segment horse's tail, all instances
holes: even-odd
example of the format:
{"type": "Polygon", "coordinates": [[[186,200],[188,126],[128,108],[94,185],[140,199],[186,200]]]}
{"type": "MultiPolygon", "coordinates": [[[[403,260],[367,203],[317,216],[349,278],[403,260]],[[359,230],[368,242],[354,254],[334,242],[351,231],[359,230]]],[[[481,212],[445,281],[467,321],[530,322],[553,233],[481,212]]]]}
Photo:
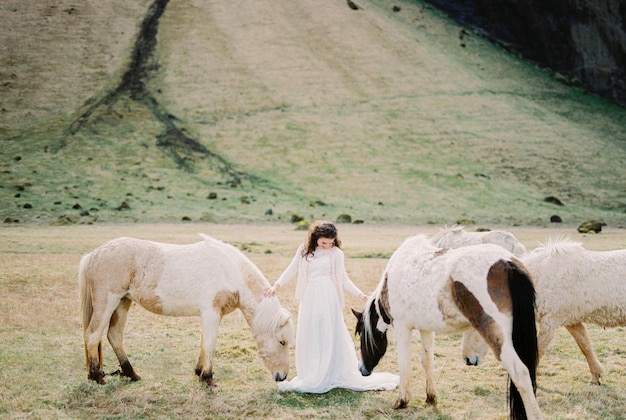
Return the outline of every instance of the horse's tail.
{"type": "MultiPolygon", "coordinates": [[[[535,302],[536,298],[535,291],[532,281],[526,270],[511,261],[508,272],[508,281],[512,303],[513,318],[512,335],[513,347],[521,360],[529,370],[533,391],[536,392],[536,372],[538,360],[537,343],[537,333],[535,321],[535,302]]],[[[520,393],[515,385],[509,378],[509,402],[511,418],[526,418],[526,414],[520,393]]]]}
{"type": "MultiPolygon", "coordinates": [[[[91,254],[87,254],[82,257],[79,264],[78,278],[80,299],[80,305],[82,317],[83,333],[83,338],[92,318],[93,312],[91,289],[87,283],[86,270],[91,254]]],[[[85,342],[85,358],[87,370],[89,371],[89,361],[86,340],[85,342]]],[[[98,347],[99,357],[100,363],[102,363],[102,344],[100,343],[98,347]]]]}

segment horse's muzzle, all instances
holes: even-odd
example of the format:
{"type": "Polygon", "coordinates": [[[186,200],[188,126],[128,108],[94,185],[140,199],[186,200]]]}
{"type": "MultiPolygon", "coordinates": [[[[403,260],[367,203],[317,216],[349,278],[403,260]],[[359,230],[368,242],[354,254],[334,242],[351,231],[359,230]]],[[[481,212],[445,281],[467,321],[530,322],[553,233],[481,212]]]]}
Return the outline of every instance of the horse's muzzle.
{"type": "Polygon", "coordinates": [[[474,356],[476,357],[465,357],[465,361],[466,365],[473,366],[477,366],[480,364],[481,360],[482,359],[478,356],[474,356]]]}
{"type": "Polygon", "coordinates": [[[285,380],[287,378],[288,374],[286,374],[282,375],[281,373],[277,372],[274,377],[275,381],[277,382],[281,382],[285,380]]]}
{"type": "Polygon", "coordinates": [[[372,372],[367,369],[363,364],[360,364],[359,366],[359,370],[363,377],[364,376],[369,376],[372,372]]]}

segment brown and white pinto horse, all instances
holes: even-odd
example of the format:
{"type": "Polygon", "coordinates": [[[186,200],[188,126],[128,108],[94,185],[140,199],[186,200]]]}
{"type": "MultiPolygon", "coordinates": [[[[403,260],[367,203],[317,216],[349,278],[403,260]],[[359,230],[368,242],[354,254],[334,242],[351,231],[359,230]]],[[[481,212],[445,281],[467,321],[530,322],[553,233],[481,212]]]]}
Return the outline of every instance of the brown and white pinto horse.
{"type": "Polygon", "coordinates": [[[216,346],[217,330],[222,317],[239,308],[251,328],[262,360],[278,382],[286,379],[289,369],[289,345],[294,342],[294,330],[290,313],[282,307],[276,297],[264,298],[263,293],[270,285],[258,268],[235,247],[202,234],[204,240],[197,243],[185,245],[167,244],[125,237],[111,240],[81,258],[79,269],[79,281],[86,361],[89,379],[104,385],[102,335],[108,326],[108,339],[120,363],[122,375],[136,381],[140,379],[133,369],[123,348],[123,335],[129,309],[133,301],[156,314],[171,316],[200,316],[202,329],[200,354],[195,372],[208,386],[215,386],[213,378],[212,356],[216,346]]]}
{"type": "Polygon", "coordinates": [[[379,285],[367,302],[363,313],[354,311],[357,321],[356,333],[360,334],[361,350],[361,374],[369,375],[385,353],[387,345],[386,328],[392,325],[396,336],[400,379],[399,396],[394,408],[405,408],[410,400],[409,386],[412,331],[419,330],[422,344],[422,364],[426,374],[426,403],[436,404],[437,393],[434,381],[434,333],[459,333],[474,327],[489,344],[496,357],[507,371],[510,379],[509,405],[511,418],[543,418],[535,396],[537,347],[535,319],[535,293],[531,279],[524,266],[507,250],[492,244],[475,245],[456,249],[441,249],[422,234],[407,239],[390,258],[379,285]]]}

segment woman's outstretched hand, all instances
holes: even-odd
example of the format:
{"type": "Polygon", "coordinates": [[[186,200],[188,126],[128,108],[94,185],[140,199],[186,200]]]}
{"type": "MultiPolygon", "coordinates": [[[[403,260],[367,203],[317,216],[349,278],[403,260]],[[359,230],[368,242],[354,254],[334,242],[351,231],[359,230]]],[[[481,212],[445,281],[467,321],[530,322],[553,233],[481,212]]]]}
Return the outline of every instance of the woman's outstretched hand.
{"type": "Polygon", "coordinates": [[[274,284],[273,286],[269,288],[264,291],[264,296],[266,297],[270,297],[275,296],[276,292],[280,287],[278,284],[274,284]]]}

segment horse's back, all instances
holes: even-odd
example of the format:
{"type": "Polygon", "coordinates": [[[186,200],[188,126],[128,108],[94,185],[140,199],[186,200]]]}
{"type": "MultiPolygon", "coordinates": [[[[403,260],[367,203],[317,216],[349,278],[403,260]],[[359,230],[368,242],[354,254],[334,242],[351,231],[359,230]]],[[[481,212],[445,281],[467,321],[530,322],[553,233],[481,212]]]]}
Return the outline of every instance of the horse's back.
{"type": "Polygon", "coordinates": [[[598,251],[586,250],[579,242],[565,241],[552,241],[532,251],[521,259],[531,272],[536,282],[538,315],[541,319],[547,316],[550,322],[560,325],[566,325],[582,322],[589,322],[605,326],[625,325],[626,321],[626,272],[626,250],[598,251]]]}
{"type": "Polygon", "coordinates": [[[386,269],[390,304],[392,308],[394,320],[402,319],[418,328],[422,325],[428,325],[434,330],[444,332],[453,332],[460,325],[465,325],[468,321],[455,305],[452,293],[453,282],[459,282],[482,302],[490,300],[487,289],[487,277],[492,266],[500,260],[510,261],[513,256],[510,252],[499,246],[491,244],[481,244],[452,249],[440,249],[418,237],[411,237],[392,256],[386,269]]]}

